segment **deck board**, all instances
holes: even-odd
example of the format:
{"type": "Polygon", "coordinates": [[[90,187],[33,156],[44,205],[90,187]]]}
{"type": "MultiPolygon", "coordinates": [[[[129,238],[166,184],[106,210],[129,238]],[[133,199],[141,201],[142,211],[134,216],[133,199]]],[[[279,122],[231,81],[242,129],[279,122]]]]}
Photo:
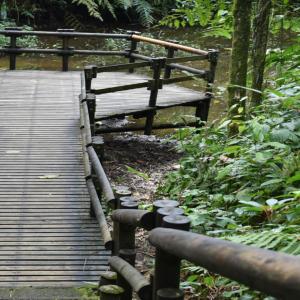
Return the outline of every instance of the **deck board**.
{"type": "MultiPolygon", "coordinates": [[[[106,119],[115,116],[127,115],[137,113],[142,111],[146,111],[149,109],[148,105],[150,93],[145,87],[137,89],[100,95],[97,96],[96,119],[99,120],[106,119]]],[[[159,109],[202,101],[209,99],[204,93],[199,92],[172,84],[170,85],[165,85],[158,93],[157,103],[156,108],[159,109]]],[[[98,74],[96,79],[93,79],[92,84],[93,89],[105,88],[137,83],[148,81],[149,77],[143,75],[115,72],[111,72],[107,73],[98,74]]]]}
{"type": "MultiPolygon", "coordinates": [[[[7,128],[6,119],[1,117],[9,117],[14,118],[14,110],[22,110],[24,114],[20,114],[15,121],[15,128],[3,134],[0,133],[0,142],[4,143],[10,138],[12,130],[16,128],[15,135],[23,135],[24,130],[34,123],[39,129],[38,131],[32,128],[36,135],[44,135],[47,138],[49,131],[54,127],[60,127],[56,133],[64,134],[67,130],[73,130],[69,123],[64,122],[64,119],[73,116],[77,109],[73,104],[74,99],[79,95],[80,89],[79,72],[70,72],[66,73],[60,72],[30,71],[21,71],[13,72],[7,71],[1,73],[0,82],[5,83],[6,92],[0,95],[0,125],[7,128]],[[60,104],[60,112],[59,117],[56,113],[56,104],[58,100],[60,104]],[[24,101],[24,93],[30,98],[26,106],[23,105],[24,101]],[[17,79],[19,89],[15,89],[16,83],[17,79]],[[36,74],[47,74],[47,76],[38,76],[36,74]]],[[[150,93],[146,88],[132,90],[105,94],[97,96],[96,107],[96,119],[101,120],[120,116],[129,115],[149,110],[148,104],[150,93]]],[[[160,109],[208,100],[209,99],[204,93],[198,92],[173,84],[171,85],[165,85],[162,90],[159,90],[156,109],[160,109]]],[[[92,80],[92,88],[97,89],[149,81],[149,77],[137,74],[131,74],[124,72],[109,72],[98,74],[97,78],[92,80]]],[[[26,141],[34,136],[32,131],[30,137],[22,137],[26,141]]],[[[65,140],[66,144],[71,140],[71,134],[68,139],[65,140]]]]}
{"type": "Polygon", "coordinates": [[[104,248],[98,224],[89,215],[89,197],[84,178],[82,159],[79,123],[79,111],[78,98],[80,86],[80,73],[76,72],[5,71],[0,73],[0,238],[0,287],[45,286],[75,286],[82,285],[86,282],[97,282],[101,271],[107,269],[107,260],[110,254],[104,248]]]}

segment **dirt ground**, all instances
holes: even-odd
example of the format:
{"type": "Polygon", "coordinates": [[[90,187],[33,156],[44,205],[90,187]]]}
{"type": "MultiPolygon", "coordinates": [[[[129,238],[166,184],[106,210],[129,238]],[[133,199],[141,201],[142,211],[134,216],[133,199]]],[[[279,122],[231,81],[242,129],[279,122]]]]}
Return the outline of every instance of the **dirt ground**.
{"type": "MultiPolygon", "coordinates": [[[[176,150],[176,142],[166,138],[160,138],[153,136],[148,136],[128,133],[120,135],[109,135],[105,136],[104,159],[103,163],[106,173],[110,179],[112,185],[124,185],[128,186],[139,203],[143,205],[143,208],[147,208],[153,201],[158,200],[155,196],[156,191],[163,178],[167,172],[178,168],[178,162],[181,156],[176,150]]],[[[148,233],[140,228],[136,233],[137,249],[136,266],[144,275],[148,277],[153,264],[154,250],[147,241],[148,233]]]]}
{"type": "Polygon", "coordinates": [[[104,153],[105,157],[104,166],[107,173],[113,185],[127,185],[133,193],[133,196],[137,198],[141,204],[149,204],[154,200],[156,191],[159,184],[167,172],[178,168],[178,162],[181,156],[176,150],[176,142],[169,139],[135,134],[125,134],[121,135],[107,135],[105,138],[105,144],[104,153]]]}

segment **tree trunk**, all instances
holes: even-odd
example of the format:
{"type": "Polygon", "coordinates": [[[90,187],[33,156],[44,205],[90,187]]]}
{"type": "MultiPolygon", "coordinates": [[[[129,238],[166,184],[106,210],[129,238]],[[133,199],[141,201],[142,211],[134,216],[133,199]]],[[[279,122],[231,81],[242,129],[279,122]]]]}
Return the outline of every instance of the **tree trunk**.
{"type": "MultiPolygon", "coordinates": [[[[268,39],[269,25],[269,21],[271,12],[272,4],[272,0],[259,0],[257,6],[257,10],[254,21],[253,26],[253,39],[252,62],[253,66],[252,75],[252,89],[262,91],[263,82],[265,65],[266,53],[268,39]]],[[[251,106],[256,106],[260,104],[262,100],[262,96],[260,92],[252,91],[251,100],[251,106]]]]}
{"type": "Polygon", "coordinates": [[[252,0],[234,0],[233,15],[234,20],[233,25],[233,30],[232,51],[230,67],[230,80],[228,90],[229,97],[228,102],[229,112],[229,116],[232,117],[236,116],[237,114],[244,115],[245,111],[245,101],[241,101],[246,95],[246,91],[245,87],[247,82],[247,69],[249,45],[250,36],[251,20],[251,14],[252,0]]]}

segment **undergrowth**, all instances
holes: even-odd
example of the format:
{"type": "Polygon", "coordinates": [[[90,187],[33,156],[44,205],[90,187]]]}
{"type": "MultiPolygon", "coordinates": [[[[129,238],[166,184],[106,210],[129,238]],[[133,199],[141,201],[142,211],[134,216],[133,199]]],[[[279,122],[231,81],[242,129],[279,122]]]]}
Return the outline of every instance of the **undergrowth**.
{"type": "MultiPolygon", "coordinates": [[[[38,38],[33,36],[24,36],[18,38],[18,46],[21,47],[36,47],[38,43],[38,38]]],[[[6,21],[1,21],[0,24],[0,30],[4,30],[7,27],[16,27],[16,25],[14,22],[6,21]]],[[[10,38],[3,35],[0,35],[0,47],[4,47],[9,45],[10,38]]],[[[22,30],[31,30],[33,29],[29,26],[26,25],[22,26],[22,30]]]]}
{"type": "MultiPolygon", "coordinates": [[[[194,129],[190,128],[178,130],[175,137],[179,142],[179,151],[184,153],[179,169],[167,175],[166,179],[159,189],[160,194],[179,200],[192,221],[193,231],[236,242],[296,255],[300,254],[300,139],[300,87],[299,83],[300,65],[300,48],[297,44],[282,51],[270,51],[269,62],[275,77],[269,79],[270,85],[265,91],[265,99],[262,105],[249,111],[246,119],[238,123],[239,132],[234,136],[228,136],[228,128],[233,121],[227,119],[219,123],[208,124],[204,127],[194,129]]],[[[209,273],[201,268],[193,266],[185,266],[186,280],[182,286],[192,291],[197,299],[270,299],[234,282],[209,273]]]]}

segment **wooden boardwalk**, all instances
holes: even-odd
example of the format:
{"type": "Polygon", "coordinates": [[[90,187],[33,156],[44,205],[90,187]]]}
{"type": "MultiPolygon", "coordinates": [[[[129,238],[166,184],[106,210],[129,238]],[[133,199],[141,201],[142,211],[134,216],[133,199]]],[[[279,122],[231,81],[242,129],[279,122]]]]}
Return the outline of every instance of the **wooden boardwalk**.
{"type": "Polygon", "coordinates": [[[35,286],[72,286],[81,285],[87,282],[98,282],[99,272],[106,268],[109,253],[103,248],[98,223],[89,216],[90,201],[84,177],[80,136],[78,95],[80,88],[80,72],[12,71],[0,71],[0,235],[0,287],[35,286]]]}
{"type": "MultiPolygon", "coordinates": [[[[90,200],[86,185],[83,165],[79,118],[79,95],[81,87],[80,72],[26,71],[0,71],[0,234],[0,287],[34,286],[72,286],[81,285],[87,282],[97,282],[100,271],[107,269],[107,259],[110,254],[103,246],[98,223],[89,216],[90,200]]],[[[97,117],[104,118],[130,114],[148,109],[149,92],[145,88],[132,91],[101,95],[97,99],[97,117]]],[[[168,86],[159,92],[158,106],[171,106],[198,100],[205,95],[174,86],[168,86]]],[[[93,82],[96,88],[101,88],[139,81],[147,79],[140,75],[112,72],[101,75],[93,82]]]]}
{"type": "MultiPolygon", "coordinates": [[[[100,120],[142,112],[149,110],[148,106],[150,93],[146,88],[140,88],[132,90],[123,91],[105,94],[97,96],[97,104],[96,119],[100,120]]],[[[173,84],[164,86],[163,89],[159,90],[157,100],[156,109],[159,109],[176,106],[196,103],[200,101],[210,99],[204,93],[198,92],[173,84]]],[[[148,81],[149,77],[137,74],[133,74],[117,72],[111,72],[107,73],[100,73],[97,78],[92,81],[92,89],[114,87],[121,85],[132,84],[148,81]]]]}

